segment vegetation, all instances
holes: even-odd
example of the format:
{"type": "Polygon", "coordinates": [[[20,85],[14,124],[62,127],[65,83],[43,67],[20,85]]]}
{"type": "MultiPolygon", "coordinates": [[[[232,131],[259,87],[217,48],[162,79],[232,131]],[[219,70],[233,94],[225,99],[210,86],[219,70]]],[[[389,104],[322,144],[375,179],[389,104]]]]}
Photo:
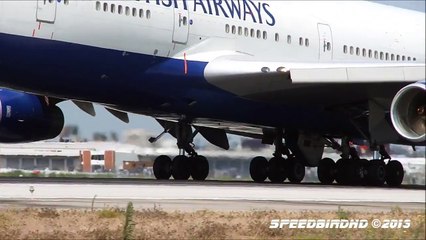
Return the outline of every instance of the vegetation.
{"type": "Polygon", "coordinates": [[[341,209],[336,211],[324,212],[305,211],[297,212],[265,211],[222,212],[205,211],[187,212],[171,212],[165,211],[158,207],[134,211],[133,206],[130,202],[126,209],[110,208],[92,211],[87,210],[62,210],[45,208],[41,209],[0,209],[0,239],[425,239],[425,212],[406,212],[395,206],[390,211],[381,213],[365,212],[354,212],[341,209]],[[291,229],[287,227],[275,229],[269,228],[272,219],[332,219],[345,218],[352,219],[366,219],[370,222],[374,219],[411,219],[411,226],[407,229],[385,229],[368,227],[364,229],[291,229]]]}
{"type": "Polygon", "coordinates": [[[123,239],[126,240],[130,240],[134,239],[133,234],[135,226],[135,222],[133,220],[134,210],[132,202],[129,202],[127,206],[125,216],[125,220],[123,232],[123,239]]]}

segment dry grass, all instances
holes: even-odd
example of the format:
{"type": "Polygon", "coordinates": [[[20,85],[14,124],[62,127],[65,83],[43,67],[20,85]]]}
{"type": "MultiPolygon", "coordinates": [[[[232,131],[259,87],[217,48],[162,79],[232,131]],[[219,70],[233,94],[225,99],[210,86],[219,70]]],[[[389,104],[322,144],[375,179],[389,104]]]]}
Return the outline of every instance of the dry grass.
{"type": "MultiPolygon", "coordinates": [[[[208,211],[186,212],[168,212],[157,207],[150,209],[145,209],[141,211],[135,211],[133,218],[135,225],[133,235],[134,239],[320,239],[425,239],[425,212],[405,212],[397,207],[386,213],[368,213],[352,212],[340,209],[333,212],[315,212],[311,211],[299,212],[260,211],[244,212],[216,212],[208,211]],[[335,219],[339,218],[360,219],[411,219],[411,225],[410,229],[376,229],[369,227],[365,229],[269,229],[271,219],[301,219],[299,218],[322,219],[335,219]]],[[[123,209],[106,209],[95,211],[43,209],[0,209],[0,239],[118,239],[122,239],[125,215],[123,209]]]]}

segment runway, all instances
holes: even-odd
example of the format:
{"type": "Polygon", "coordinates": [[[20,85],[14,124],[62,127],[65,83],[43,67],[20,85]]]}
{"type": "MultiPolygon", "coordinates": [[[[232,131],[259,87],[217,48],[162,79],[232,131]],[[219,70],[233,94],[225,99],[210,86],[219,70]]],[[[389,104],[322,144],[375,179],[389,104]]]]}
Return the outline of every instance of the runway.
{"type": "Polygon", "coordinates": [[[397,206],[404,210],[411,211],[425,209],[425,192],[424,187],[418,189],[357,187],[337,186],[327,186],[308,184],[299,185],[289,184],[265,184],[221,182],[197,182],[149,181],[125,182],[109,182],[72,180],[56,183],[51,180],[44,182],[40,180],[31,181],[27,179],[20,184],[19,179],[15,182],[0,181],[0,207],[40,207],[75,208],[91,208],[93,203],[94,208],[117,207],[123,207],[131,200],[137,209],[159,207],[165,210],[191,211],[202,210],[236,211],[255,210],[282,210],[293,211],[316,210],[325,211],[336,210],[338,206],[354,211],[377,212],[388,211],[397,206]],[[30,192],[30,187],[34,189],[33,193],[30,192]]]}

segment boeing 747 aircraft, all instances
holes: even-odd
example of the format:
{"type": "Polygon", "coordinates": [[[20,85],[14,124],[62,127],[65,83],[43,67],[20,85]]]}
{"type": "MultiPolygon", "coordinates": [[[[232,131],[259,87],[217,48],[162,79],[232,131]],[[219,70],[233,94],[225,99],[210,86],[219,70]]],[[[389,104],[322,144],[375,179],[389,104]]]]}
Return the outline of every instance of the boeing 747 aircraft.
{"type": "Polygon", "coordinates": [[[1,0],[0,5],[0,87],[0,142],[27,142],[54,138],[61,132],[65,118],[56,104],[62,101],[72,101],[88,114],[95,115],[93,103],[100,104],[122,121],[128,122],[127,112],[152,116],[164,127],[164,132],[150,142],[157,141],[165,132],[174,135],[180,150],[178,157],[160,156],[154,162],[154,173],[157,179],[205,180],[210,168],[206,158],[198,154],[192,142],[195,135],[200,134],[209,142],[224,149],[229,149],[227,133],[260,139],[265,144],[274,144],[276,148],[269,160],[262,156],[254,157],[250,164],[251,178],[257,182],[269,181],[279,183],[287,180],[297,184],[304,178],[305,166],[318,167],[319,180],[324,184],[332,183],[399,186],[404,174],[401,162],[391,159],[384,146],[389,143],[416,146],[425,146],[425,14],[364,1],[266,1],[244,0],[129,0],[118,1],[93,0],[1,0]],[[378,154],[370,161],[360,158],[353,145],[366,143],[378,154]],[[341,159],[323,158],[324,147],[330,147],[341,153],[341,159]]]}

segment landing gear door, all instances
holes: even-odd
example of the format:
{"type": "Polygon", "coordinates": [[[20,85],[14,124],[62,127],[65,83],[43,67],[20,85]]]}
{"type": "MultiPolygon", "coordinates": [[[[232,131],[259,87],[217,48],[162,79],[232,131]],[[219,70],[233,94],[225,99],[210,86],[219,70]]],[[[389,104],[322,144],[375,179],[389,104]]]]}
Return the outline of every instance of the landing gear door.
{"type": "Polygon", "coordinates": [[[188,10],[175,8],[174,11],[174,20],[173,39],[173,43],[175,43],[186,44],[188,40],[189,28],[189,15],[188,10]]]}
{"type": "Polygon", "coordinates": [[[331,61],[333,57],[333,49],[332,32],[330,26],[325,24],[318,23],[319,41],[319,60],[320,62],[324,62],[331,61]]]}
{"type": "Polygon", "coordinates": [[[56,19],[56,13],[57,1],[55,0],[37,0],[37,13],[36,15],[37,21],[50,23],[54,23],[56,19]]]}

